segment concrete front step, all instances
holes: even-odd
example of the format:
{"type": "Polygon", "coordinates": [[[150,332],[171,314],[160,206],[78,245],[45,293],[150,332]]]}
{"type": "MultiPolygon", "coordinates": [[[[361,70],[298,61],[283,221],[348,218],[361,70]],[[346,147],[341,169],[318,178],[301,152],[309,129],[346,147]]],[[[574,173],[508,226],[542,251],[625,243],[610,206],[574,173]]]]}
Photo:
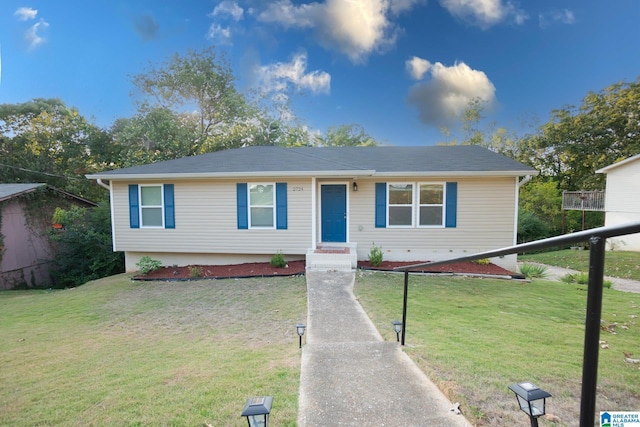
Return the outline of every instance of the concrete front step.
{"type": "Polygon", "coordinates": [[[306,255],[306,270],[321,271],[350,271],[357,268],[357,257],[356,244],[346,244],[328,244],[320,245],[316,248],[308,249],[306,255]]]}

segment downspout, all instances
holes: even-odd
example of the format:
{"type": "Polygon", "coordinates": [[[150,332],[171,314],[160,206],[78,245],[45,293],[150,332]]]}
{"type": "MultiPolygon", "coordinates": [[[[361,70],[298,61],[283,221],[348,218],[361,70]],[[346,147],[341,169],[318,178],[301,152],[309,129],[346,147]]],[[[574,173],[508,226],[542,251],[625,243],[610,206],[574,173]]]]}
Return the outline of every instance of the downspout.
{"type": "Polygon", "coordinates": [[[532,179],[532,175],[526,175],[522,180],[518,181],[517,187],[518,189],[522,186],[528,182],[532,179]]]}
{"type": "Polygon", "coordinates": [[[515,208],[514,229],[513,244],[516,245],[517,243],[518,219],[519,215],[519,190],[521,187],[532,179],[532,175],[526,175],[522,180],[516,181],[515,198],[515,208]]]}
{"type": "Polygon", "coordinates": [[[110,186],[106,184],[100,179],[98,178],[96,182],[97,182],[97,184],[108,190],[110,190],[110,186]]]}
{"type": "Polygon", "coordinates": [[[109,185],[105,184],[99,177],[96,181],[98,185],[108,190],[109,190],[110,209],[111,221],[112,248],[113,252],[117,252],[116,247],[115,220],[115,212],[113,200],[114,200],[113,194],[113,190],[109,182],[109,185]]]}

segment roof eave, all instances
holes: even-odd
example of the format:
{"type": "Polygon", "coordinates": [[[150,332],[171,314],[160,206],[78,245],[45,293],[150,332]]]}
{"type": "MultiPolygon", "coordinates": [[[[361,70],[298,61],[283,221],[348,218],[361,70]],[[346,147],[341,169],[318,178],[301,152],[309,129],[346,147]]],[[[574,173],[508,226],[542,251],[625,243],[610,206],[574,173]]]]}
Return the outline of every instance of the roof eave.
{"type": "Polygon", "coordinates": [[[334,171],[270,171],[248,172],[236,172],[214,173],[207,172],[203,173],[165,173],[143,174],[94,174],[86,175],[86,178],[91,179],[116,180],[157,179],[217,179],[247,177],[347,177],[363,177],[375,175],[375,170],[336,170],[334,171]]]}
{"type": "Polygon", "coordinates": [[[387,177],[404,177],[409,176],[432,177],[495,177],[499,176],[510,177],[517,177],[531,175],[535,176],[540,173],[536,170],[526,170],[524,171],[426,171],[404,172],[377,172],[374,176],[387,177]]]}

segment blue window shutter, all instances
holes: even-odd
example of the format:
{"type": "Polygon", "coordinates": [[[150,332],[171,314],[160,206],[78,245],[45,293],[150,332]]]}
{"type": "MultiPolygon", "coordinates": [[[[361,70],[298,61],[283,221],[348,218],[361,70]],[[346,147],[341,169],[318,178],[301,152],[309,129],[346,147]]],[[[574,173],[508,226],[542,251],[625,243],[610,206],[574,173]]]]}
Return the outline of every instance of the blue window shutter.
{"type": "Polygon", "coordinates": [[[457,224],[457,182],[446,182],[446,205],[445,222],[445,226],[449,228],[455,228],[457,224]]]}
{"type": "Polygon", "coordinates": [[[287,229],[287,183],[276,183],[276,229],[287,229]]]}
{"type": "Polygon", "coordinates": [[[386,213],[387,209],[386,202],[386,183],[375,183],[375,228],[386,228],[386,213]]]}
{"type": "Polygon", "coordinates": [[[237,225],[238,229],[248,229],[248,204],[247,183],[237,183],[237,225]]]}
{"type": "Polygon", "coordinates": [[[139,205],[138,184],[129,184],[129,204],[130,228],[140,228],[139,213],[139,205]]]}
{"type": "Polygon", "coordinates": [[[165,228],[174,229],[175,227],[175,217],[174,194],[174,184],[164,184],[164,204],[165,224],[165,228]]]}

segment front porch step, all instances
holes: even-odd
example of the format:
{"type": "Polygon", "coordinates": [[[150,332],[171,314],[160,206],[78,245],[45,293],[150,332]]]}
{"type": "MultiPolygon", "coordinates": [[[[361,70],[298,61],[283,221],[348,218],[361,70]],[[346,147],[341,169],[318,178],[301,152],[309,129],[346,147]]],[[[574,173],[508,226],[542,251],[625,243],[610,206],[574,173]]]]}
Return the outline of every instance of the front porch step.
{"type": "Polygon", "coordinates": [[[357,268],[357,244],[324,244],[315,248],[308,249],[306,255],[306,270],[321,271],[350,271],[357,268]]]}

